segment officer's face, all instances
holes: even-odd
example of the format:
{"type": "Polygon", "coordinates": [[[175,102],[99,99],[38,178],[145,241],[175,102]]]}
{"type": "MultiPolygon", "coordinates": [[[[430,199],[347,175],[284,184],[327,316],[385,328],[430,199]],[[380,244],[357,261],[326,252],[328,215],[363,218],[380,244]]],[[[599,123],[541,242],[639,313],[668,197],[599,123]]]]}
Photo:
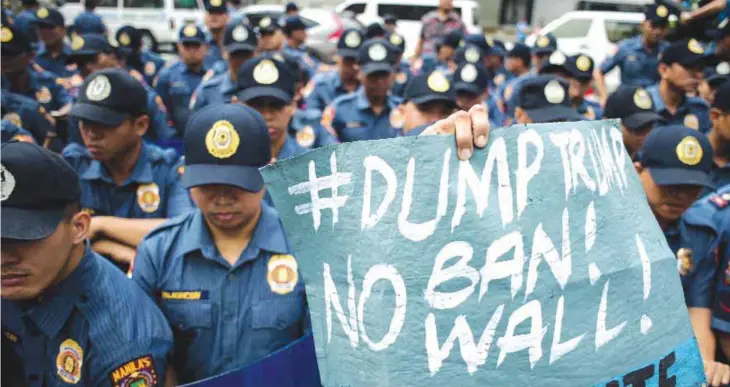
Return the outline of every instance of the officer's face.
{"type": "Polygon", "coordinates": [[[393,73],[380,71],[365,76],[361,71],[361,81],[365,89],[365,94],[371,97],[385,97],[392,87],[394,79],[393,73]]]}
{"type": "Polygon", "coordinates": [[[455,52],[455,48],[446,45],[442,45],[439,49],[438,55],[440,60],[445,61],[450,60],[453,56],[455,52]]]}
{"type": "Polygon", "coordinates": [[[274,33],[262,34],[259,40],[259,46],[261,51],[276,51],[280,49],[282,45],[284,37],[283,32],[277,29],[274,33]]]}
{"type": "Polygon", "coordinates": [[[0,69],[3,74],[9,74],[20,73],[26,70],[30,64],[33,58],[33,53],[23,53],[12,55],[8,55],[3,51],[0,61],[0,69]]]}
{"type": "Polygon", "coordinates": [[[111,127],[89,121],[79,120],[79,128],[84,144],[93,158],[103,163],[113,162],[122,158],[137,145],[146,132],[149,124],[149,119],[146,114],[135,119],[126,119],[117,127],[111,127]]]}
{"type": "Polygon", "coordinates": [[[483,102],[486,97],[486,93],[482,94],[476,94],[468,92],[458,91],[456,99],[457,105],[459,109],[468,111],[470,109],[474,106],[483,102]]]}
{"type": "Polygon", "coordinates": [[[643,167],[639,162],[635,162],[635,166],[643,185],[648,201],[649,205],[658,221],[661,223],[670,223],[678,220],[681,216],[698,198],[702,189],[700,186],[683,185],[671,186],[660,186],[656,184],[648,169],[643,167]]]}
{"type": "Polygon", "coordinates": [[[590,84],[590,81],[586,82],[582,82],[576,79],[572,78],[569,81],[569,95],[571,100],[582,100],[586,93],[590,84]]]}
{"type": "Polygon", "coordinates": [[[43,239],[35,241],[21,241],[6,239],[2,239],[0,254],[2,270],[2,298],[12,300],[26,300],[38,297],[44,290],[53,285],[70,273],[69,262],[71,258],[73,249],[84,243],[88,235],[90,220],[89,214],[82,212],[70,215],[61,222],[55,232],[43,239]]]}
{"type": "Polygon", "coordinates": [[[206,12],[205,17],[205,23],[208,28],[213,31],[218,31],[222,30],[225,26],[229,19],[228,13],[216,13],[206,12]]]}
{"type": "Polygon", "coordinates": [[[551,53],[546,53],[548,54],[536,54],[532,56],[532,61],[533,65],[536,69],[540,69],[547,60],[549,60],[551,53]]]}
{"type": "Polygon", "coordinates": [[[654,24],[648,21],[643,22],[644,34],[646,41],[651,44],[655,44],[664,39],[666,35],[666,26],[659,24],[654,24]]]}
{"type": "Polygon", "coordinates": [[[667,80],[675,88],[686,93],[695,93],[703,76],[702,67],[684,67],[676,62],[670,65],[662,64],[659,65],[659,71],[662,78],[667,80]]]}
{"type": "Polygon", "coordinates": [[[506,57],[505,64],[505,68],[509,71],[514,73],[525,68],[526,67],[523,60],[521,58],[513,57],[506,57]]]}
{"type": "Polygon", "coordinates": [[[208,224],[215,228],[222,230],[234,230],[239,229],[254,220],[260,211],[260,203],[263,198],[264,190],[254,193],[246,191],[236,187],[225,185],[204,185],[206,186],[195,187],[190,189],[191,197],[203,214],[208,224]]]}
{"type": "Polygon", "coordinates": [[[714,100],[714,96],[715,92],[706,80],[704,80],[699,84],[698,89],[699,96],[709,104],[711,104],[714,100]]]}
{"type": "Polygon", "coordinates": [[[289,123],[296,109],[296,101],[290,104],[286,104],[281,101],[271,98],[257,98],[246,103],[260,113],[264,118],[268,127],[269,133],[273,144],[281,144],[285,138],[289,123]]]}
{"type": "Polygon", "coordinates": [[[723,112],[722,110],[713,107],[710,111],[710,118],[712,122],[712,129],[713,135],[717,136],[725,143],[730,143],[730,113],[723,112]]]}
{"type": "Polygon", "coordinates": [[[65,33],[65,28],[61,27],[39,27],[39,31],[40,39],[47,45],[56,45],[60,43],[64,39],[65,33]]]}
{"type": "Polygon", "coordinates": [[[202,63],[209,47],[205,44],[193,43],[186,43],[178,44],[179,53],[182,61],[186,64],[198,64],[202,63]]]}
{"type": "Polygon", "coordinates": [[[245,62],[254,57],[254,52],[248,51],[237,51],[239,52],[228,53],[228,59],[229,69],[237,71],[245,62]]]}
{"type": "Polygon", "coordinates": [[[352,80],[356,79],[359,70],[359,66],[356,59],[352,58],[347,58],[337,57],[337,64],[340,70],[340,75],[342,79],[347,80],[352,80]]]}
{"type": "Polygon", "coordinates": [[[635,155],[641,148],[646,138],[649,134],[653,128],[653,124],[648,124],[641,128],[638,128],[631,130],[622,124],[621,126],[623,137],[623,141],[631,159],[634,159],[635,155]]]}
{"type": "Polygon", "coordinates": [[[299,30],[295,30],[291,32],[291,39],[295,41],[300,43],[304,43],[306,41],[307,37],[307,33],[305,29],[301,29],[299,30]]]}

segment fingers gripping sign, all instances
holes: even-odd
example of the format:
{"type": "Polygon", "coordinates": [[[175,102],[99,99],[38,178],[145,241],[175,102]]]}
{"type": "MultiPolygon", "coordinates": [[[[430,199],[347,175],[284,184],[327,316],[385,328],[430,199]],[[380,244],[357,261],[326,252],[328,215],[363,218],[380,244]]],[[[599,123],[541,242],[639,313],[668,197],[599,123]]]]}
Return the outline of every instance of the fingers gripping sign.
{"type": "Polygon", "coordinates": [[[478,148],[484,148],[487,144],[490,128],[487,107],[481,103],[472,107],[468,112],[464,111],[459,111],[454,113],[445,119],[438,121],[424,131],[421,135],[455,135],[458,151],[458,155],[461,160],[466,160],[470,159],[473,153],[474,145],[478,148]]]}

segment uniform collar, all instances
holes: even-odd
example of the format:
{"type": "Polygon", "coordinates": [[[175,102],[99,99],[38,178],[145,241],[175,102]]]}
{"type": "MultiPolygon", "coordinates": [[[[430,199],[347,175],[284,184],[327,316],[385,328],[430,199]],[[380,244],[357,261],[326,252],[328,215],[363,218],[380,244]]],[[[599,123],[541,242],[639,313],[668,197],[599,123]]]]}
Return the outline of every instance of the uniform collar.
{"type": "MultiPolygon", "coordinates": [[[[130,177],[121,185],[124,186],[134,182],[139,183],[148,183],[153,182],[153,177],[151,163],[148,157],[148,152],[147,145],[143,142],[141,149],[140,154],[134,169],[130,177]]],[[[102,180],[108,183],[114,184],[114,181],[102,163],[96,160],[92,160],[88,168],[79,176],[84,180],[102,180]]]]}
{"type": "Polygon", "coordinates": [[[55,337],[67,322],[78,300],[84,297],[85,285],[99,279],[100,266],[96,259],[103,259],[92,251],[87,243],[84,255],[79,264],[69,276],[43,293],[37,304],[29,309],[27,314],[40,330],[48,337],[55,337]]]}
{"type": "MultiPolygon", "coordinates": [[[[655,111],[659,113],[668,112],[661,96],[659,92],[659,86],[660,85],[656,84],[646,89],[646,90],[650,95],[654,103],[655,111]]],[[[684,109],[688,101],[688,97],[684,96],[682,102],[679,107],[677,111],[678,115],[684,109]]]]}
{"type": "MultiPolygon", "coordinates": [[[[70,47],[62,42],[62,49],[60,54],[57,58],[64,58],[70,55],[72,51],[70,47]]],[[[50,52],[44,44],[38,51],[37,56],[41,57],[42,56],[50,56],[50,52]]]]}
{"type": "Polygon", "coordinates": [[[224,95],[229,94],[233,94],[236,88],[236,85],[231,78],[230,74],[227,71],[224,75],[221,85],[221,91],[222,91],[224,95]]]}
{"type": "MultiPolygon", "coordinates": [[[[242,259],[236,262],[236,266],[240,265],[246,262],[256,259],[261,251],[266,251],[272,253],[286,254],[289,250],[287,241],[277,212],[262,200],[261,207],[261,214],[250,242],[242,254],[242,259]]],[[[219,255],[209,230],[202,213],[200,210],[195,210],[193,216],[189,230],[181,244],[180,252],[182,255],[195,251],[201,251],[204,257],[212,260],[219,255]]]]}
{"type": "Polygon", "coordinates": [[[278,159],[284,159],[293,157],[301,153],[301,151],[304,151],[304,148],[301,148],[295,140],[291,136],[287,134],[285,142],[282,147],[279,154],[278,159]]]}
{"type": "Polygon", "coordinates": [[[356,98],[356,102],[357,108],[360,110],[364,110],[372,108],[370,102],[367,98],[364,91],[364,87],[360,86],[357,91],[356,98]]]}

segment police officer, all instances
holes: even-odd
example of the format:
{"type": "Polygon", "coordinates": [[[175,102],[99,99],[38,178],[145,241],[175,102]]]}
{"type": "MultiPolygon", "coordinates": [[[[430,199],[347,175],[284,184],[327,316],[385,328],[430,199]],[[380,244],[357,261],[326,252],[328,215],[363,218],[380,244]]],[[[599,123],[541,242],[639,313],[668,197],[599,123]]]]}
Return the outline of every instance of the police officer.
{"type": "Polygon", "coordinates": [[[224,0],[207,0],[206,5],[205,24],[210,35],[208,42],[209,49],[206,58],[205,64],[207,68],[212,68],[216,62],[224,60],[223,53],[223,39],[225,27],[229,20],[229,16],[228,9],[224,0]]]}
{"type": "Polygon", "coordinates": [[[536,71],[539,70],[548,59],[552,53],[558,49],[557,44],[557,40],[553,34],[549,33],[547,34],[537,36],[534,45],[531,50],[532,54],[532,63],[533,67],[536,71]]]}
{"type": "MultiPolygon", "coordinates": [[[[224,49],[226,53],[226,64],[224,72],[215,75],[212,69],[208,70],[190,100],[190,109],[194,111],[211,104],[233,102],[235,97],[237,73],[241,66],[255,55],[258,39],[253,29],[248,24],[238,23],[227,25],[224,35],[224,49]]],[[[192,29],[187,32],[192,34],[192,29]]]]}
{"type": "Polygon", "coordinates": [[[473,105],[484,104],[487,108],[491,125],[498,127],[504,125],[505,118],[498,107],[495,99],[491,97],[489,90],[489,75],[486,69],[480,64],[464,63],[457,68],[453,76],[453,87],[456,93],[456,102],[459,109],[468,111],[473,105]]]}
{"type": "Polygon", "coordinates": [[[285,6],[285,14],[287,17],[292,16],[297,16],[299,12],[299,8],[295,2],[287,2],[285,6]]]}
{"type": "Polygon", "coordinates": [[[71,100],[70,96],[58,81],[58,77],[42,69],[38,72],[32,65],[34,54],[30,38],[26,32],[13,26],[2,26],[2,53],[1,57],[2,71],[2,88],[35,99],[49,112],[57,112],[60,116],[69,110],[71,100]]]}
{"type": "Polygon", "coordinates": [[[710,143],[714,152],[712,174],[711,173],[713,184],[717,187],[724,186],[730,184],[730,83],[724,83],[718,90],[710,111],[710,117],[712,125],[711,129],[707,134],[710,143]]]}
{"type": "Polygon", "coordinates": [[[401,103],[400,98],[390,95],[394,79],[394,70],[396,66],[396,56],[394,48],[388,41],[381,39],[373,39],[364,43],[359,52],[359,59],[361,87],[354,93],[337,98],[325,109],[322,119],[322,125],[336,134],[340,141],[347,142],[351,141],[389,138],[394,137],[396,132],[389,122],[390,113],[401,103]]]}
{"type": "Polygon", "coordinates": [[[582,121],[582,116],[570,105],[569,92],[569,86],[567,82],[560,78],[554,75],[538,75],[523,82],[516,98],[515,118],[517,122],[521,124],[575,121],[582,121]]]}
{"type": "Polygon", "coordinates": [[[14,26],[18,29],[23,31],[31,37],[31,41],[35,43],[37,37],[34,33],[36,17],[36,11],[40,8],[40,4],[38,0],[21,0],[22,10],[18,13],[14,19],[14,26]]]}
{"type": "Polygon", "coordinates": [[[35,144],[36,142],[31,133],[24,129],[15,125],[15,124],[3,118],[0,122],[0,141],[3,143],[14,141],[34,143],[35,144]]]}
{"type": "Polygon", "coordinates": [[[530,74],[531,64],[531,51],[529,47],[523,43],[515,43],[510,51],[509,49],[505,55],[505,69],[511,73],[511,77],[498,87],[494,94],[494,98],[497,100],[500,110],[504,113],[508,110],[505,102],[508,98],[505,97],[505,93],[508,87],[513,91],[515,83],[521,81],[530,74]]]}
{"type": "Polygon", "coordinates": [[[207,107],[193,114],[185,131],[185,166],[183,182],[199,209],[172,220],[150,233],[139,246],[132,277],[148,295],[154,298],[173,326],[176,349],[173,363],[181,383],[187,383],[236,369],[256,361],[309,333],[311,329],[304,285],[276,211],[263,201],[264,185],[259,169],[272,161],[271,142],[267,126],[261,115],[251,108],[237,104],[220,104],[207,107]]]}
{"type": "Polygon", "coordinates": [[[730,62],[726,61],[721,61],[713,66],[705,67],[703,78],[698,88],[698,96],[711,105],[714,100],[716,91],[719,87],[730,79],[730,62]]]}
{"type": "MultiPolygon", "coordinates": [[[[75,35],[71,43],[72,51],[70,60],[77,64],[79,71],[79,78],[72,83],[79,86],[74,88],[72,92],[78,99],[81,83],[93,72],[104,69],[121,69],[122,65],[119,60],[114,49],[103,35],[95,34],[88,34],[84,35],[75,35]]],[[[147,131],[146,139],[153,141],[170,139],[177,133],[171,128],[166,108],[161,98],[141,77],[135,70],[128,71],[146,90],[146,98],[151,129],[147,131]]],[[[77,122],[72,116],[69,121],[68,136],[70,142],[82,143],[77,122]]]]}
{"type": "Polygon", "coordinates": [[[167,377],[168,359],[173,349],[173,337],[166,318],[149,298],[120,272],[90,249],[87,242],[91,220],[89,215],[81,210],[78,174],[60,157],[32,143],[11,142],[2,145],[2,166],[0,173],[2,188],[2,328],[9,351],[20,360],[20,369],[13,369],[32,385],[116,386],[141,384],[151,386],[164,385],[167,377]]]}
{"type": "Polygon", "coordinates": [[[3,91],[0,95],[2,102],[1,108],[3,121],[6,121],[18,128],[26,130],[31,133],[35,142],[55,151],[60,151],[62,148],[61,142],[53,141],[57,134],[54,127],[55,121],[37,101],[21,95],[7,91],[3,91]]]}
{"type": "Polygon", "coordinates": [[[382,24],[378,22],[372,22],[366,26],[365,31],[365,36],[366,40],[375,39],[384,39],[388,34],[382,24]]]}
{"type": "Polygon", "coordinates": [[[399,113],[403,116],[402,134],[406,136],[417,136],[434,123],[447,117],[456,109],[456,93],[451,83],[441,71],[436,70],[430,73],[416,76],[409,83],[405,93],[405,101],[399,108],[399,113]]]}
{"type": "Polygon", "coordinates": [[[605,106],[604,118],[614,118],[621,119],[620,123],[624,145],[631,159],[634,160],[637,153],[643,144],[647,136],[659,122],[661,118],[654,110],[653,102],[649,94],[643,88],[636,86],[620,86],[608,99],[605,106]]]}
{"type": "Polygon", "coordinates": [[[118,29],[115,35],[117,43],[126,51],[126,67],[137,71],[143,75],[145,80],[148,84],[152,85],[155,78],[159,72],[165,65],[165,60],[157,55],[142,47],[142,36],[141,32],[132,26],[127,25],[118,29]]]}
{"type": "Polygon", "coordinates": [[[259,35],[259,49],[261,52],[276,51],[282,51],[285,40],[285,37],[278,22],[270,17],[266,16],[259,20],[256,29],[259,35]]]}
{"type": "Polygon", "coordinates": [[[704,208],[712,212],[712,218],[718,233],[718,265],[716,285],[716,294],[712,310],[712,327],[718,337],[718,342],[726,358],[730,357],[730,184],[718,188],[717,193],[706,197],[697,202],[690,210],[694,210],[696,206],[704,208]]]}
{"type": "Polygon", "coordinates": [[[61,78],[66,82],[77,72],[76,66],[68,64],[68,58],[71,52],[71,49],[64,41],[66,34],[65,20],[63,14],[55,8],[39,8],[36,12],[36,25],[38,25],[40,38],[44,45],[38,50],[34,61],[43,69],[53,73],[61,78]]]}
{"type": "Polygon", "coordinates": [[[688,95],[686,93],[696,93],[708,59],[704,54],[704,50],[700,43],[693,39],[672,42],[660,55],[659,72],[661,79],[658,84],[648,87],[647,90],[652,97],[657,112],[669,125],[682,125],[705,133],[710,129],[709,112],[709,107],[701,98],[688,95]]]}
{"type": "Polygon", "coordinates": [[[337,49],[336,64],[337,70],[329,72],[317,74],[310,82],[311,91],[305,92],[307,109],[322,111],[336,98],[353,92],[359,87],[360,83],[358,77],[358,51],[363,42],[364,38],[362,32],[358,29],[346,29],[338,40],[337,49]]]}
{"type": "Polygon", "coordinates": [[[594,61],[590,56],[582,54],[577,54],[567,58],[565,65],[569,73],[570,95],[571,105],[577,109],[578,113],[583,115],[587,120],[600,120],[603,116],[603,110],[600,104],[597,102],[585,99],[585,96],[591,84],[594,68],[594,61]]]}
{"type": "Polygon", "coordinates": [[[460,30],[453,30],[436,43],[436,52],[423,54],[421,58],[416,60],[418,64],[414,64],[414,71],[421,73],[429,73],[436,69],[451,70],[455,69],[454,62],[454,57],[457,49],[464,44],[465,44],[463,34],[460,30]]]}
{"type": "Polygon", "coordinates": [[[567,66],[567,57],[561,50],[555,50],[549,57],[547,61],[544,61],[538,73],[542,75],[555,75],[567,81],[571,78],[571,74],[567,66]]]}
{"type": "Polygon", "coordinates": [[[319,65],[318,61],[311,57],[305,44],[307,36],[306,26],[300,16],[289,16],[284,19],[283,31],[286,37],[286,41],[283,48],[283,52],[299,59],[300,65],[307,73],[310,80],[317,72],[319,65]]]}
{"type": "Polygon", "coordinates": [[[122,69],[107,69],[93,73],[85,80],[79,99],[72,108],[71,115],[78,119],[81,134],[85,147],[78,144],[70,144],[63,152],[63,156],[80,174],[82,191],[81,206],[93,215],[91,226],[92,247],[98,252],[118,262],[122,267],[130,262],[135,248],[145,234],[169,218],[191,211],[191,203],[180,182],[181,164],[178,157],[173,150],[165,150],[141,141],[149,126],[149,120],[145,88],[122,69]]]}
{"type": "Polygon", "coordinates": [[[84,11],[79,14],[75,19],[72,28],[72,32],[76,34],[101,34],[103,35],[107,33],[107,29],[100,15],[94,12],[98,3],[98,0],[84,0],[84,11]]]}
{"type": "MultiPolygon", "coordinates": [[[[191,97],[194,92],[200,84],[207,70],[204,66],[204,62],[208,47],[202,30],[198,29],[195,25],[190,24],[180,29],[177,48],[181,60],[161,70],[154,83],[155,89],[165,104],[180,138],[189,118],[191,97]]],[[[237,27],[245,31],[247,30],[242,24],[237,27]]],[[[241,38],[241,32],[237,30],[237,37],[241,38]]]]}
{"type": "Polygon", "coordinates": [[[396,32],[397,26],[397,19],[394,15],[390,14],[386,14],[383,18],[383,25],[386,30],[387,33],[392,33],[396,32]]]}
{"type": "Polygon", "coordinates": [[[615,67],[619,67],[621,74],[621,84],[648,87],[660,81],[660,74],[656,71],[659,63],[659,54],[667,47],[667,42],[663,41],[666,34],[669,12],[666,6],[653,4],[646,7],[645,20],[642,25],[643,31],[642,35],[630,38],[620,42],[616,54],[604,60],[595,73],[597,93],[601,96],[601,104],[605,105],[608,94],[605,82],[605,75],[615,67]]]}
{"type": "Polygon", "coordinates": [[[403,56],[405,51],[405,41],[403,37],[395,32],[387,36],[387,41],[393,46],[395,54],[395,58],[394,58],[396,65],[394,81],[392,92],[392,94],[401,98],[404,94],[407,85],[413,76],[410,65],[408,61],[403,60],[403,56]]]}

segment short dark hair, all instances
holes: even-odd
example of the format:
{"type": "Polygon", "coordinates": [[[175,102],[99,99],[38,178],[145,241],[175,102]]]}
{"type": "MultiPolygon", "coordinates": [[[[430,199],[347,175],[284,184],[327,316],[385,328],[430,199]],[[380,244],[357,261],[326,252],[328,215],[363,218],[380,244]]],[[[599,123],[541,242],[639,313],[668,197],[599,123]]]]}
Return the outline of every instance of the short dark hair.
{"type": "Polygon", "coordinates": [[[70,222],[70,220],[78,213],[82,211],[81,207],[80,202],[76,201],[66,205],[63,216],[62,221],[66,223],[70,222]]]}

